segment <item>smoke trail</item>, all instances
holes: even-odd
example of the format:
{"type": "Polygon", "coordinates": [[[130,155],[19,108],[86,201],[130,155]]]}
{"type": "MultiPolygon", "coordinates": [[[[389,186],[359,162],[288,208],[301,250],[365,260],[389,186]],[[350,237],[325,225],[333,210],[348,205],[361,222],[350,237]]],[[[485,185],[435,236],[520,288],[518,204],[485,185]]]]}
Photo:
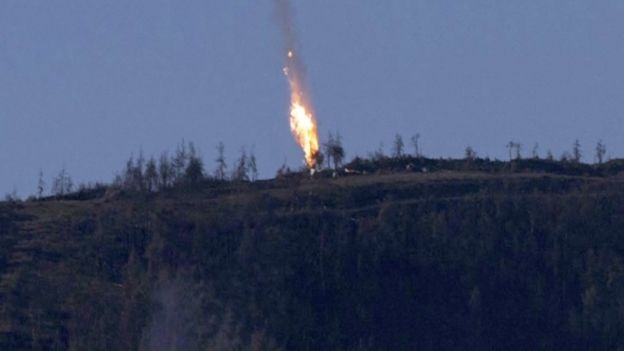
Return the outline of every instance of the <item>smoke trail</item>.
{"type": "Polygon", "coordinates": [[[293,11],[289,0],[275,0],[277,12],[277,18],[283,39],[285,63],[284,72],[289,82],[291,93],[290,124],[291,130],[296,141],[300,146],[304,152],[306,164],[312,170],[316,168],[319,151],[319,145],[317,125],[312,106],[308,95],[304,78],[304,68],[299,53],[298,41],[295,29],[293,11]]]}
{"type": "Polygon", "coordinates": [[[300,89],[303,89],[303,77],[304,67],[299,55],[299,42],[294,23],[294,12],[290,0],[275,0],[277,20],[281,31],[283,42],[283,55],[286,59],[285,67],[292,79],[297,80],[300,89]]]}

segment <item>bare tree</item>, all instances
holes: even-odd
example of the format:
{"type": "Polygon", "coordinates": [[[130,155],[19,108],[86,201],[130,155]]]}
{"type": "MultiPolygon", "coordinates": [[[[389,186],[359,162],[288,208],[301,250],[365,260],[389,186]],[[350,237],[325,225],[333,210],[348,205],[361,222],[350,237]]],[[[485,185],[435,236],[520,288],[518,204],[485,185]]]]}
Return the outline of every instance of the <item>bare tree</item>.
{"type": "Polygon", "coordinates": [[[224,151],[225,153],[225,148],[223,142],[219,142],[217,146],[217,151],[218,155],[216,160],[217,166],[216,170],[215,171],[215,177],[220,180],[225,180],[226,176],[227,165],[225,160],[224,151]]]}
{"type": "Polygon", "coordinates": [[[403,157],[404,151],[403,153],[404,145],[403,139],[400,134],[396,134],[393,144],[393,156],[397,158],[399,158],[403,157]]]}
{"type": "Polygon", "coordinates": [[[14,187],[11,193],[6,193],[4,199],[7,202],[12,203],[16,203],[21,201],[21,200],[17,192],[17,189],[14,187]]]}
{"type": "Polygon", "coordinates": [[[539,144],[537,143],[535,143],[532,150],[532,158],[536,160],[539,159],[539,144]]]}
{"type": "Polygon", "coordinates": [[[141,152],[138,159],[135,161],[132,154],[126,163],[126,167],[124,171],[123,178],[123,187],[127,189],[138,191],[144,190],[144,177],[143,170],[145,161],[142,152],[141,152]]]}
{"type": "Polygon", "coordinates": [[[509,154],[509,159],[510,161],[514,159],[514,156],[516,160],[522,159],[521,158],[521,154],[522,144],[512,141],[511,141],[505,146],[508,150],[509,154]]]}
{"type": "Polygon", "coordinates": [[[345,156],[345,152],[343,147],[342,144],[342,139],[339,133],[337,132],[331,149],[331,153],[334,164],[334,169],[338,169],[342,164],[343,160],[345,156]]]}
{"type": "Polygon", "coordinates": [[[51,190],[54,195],[59,196],[63,196],[71,192],[73,188],[73,182],[66,170],[64,166],[52,183],[52,188],[51,190]]]}
{"type": "Polygon", "coordinates": [[[506,144],[506,148],[508,149],[509,157],[510,162],[512,159],[512,153],[515,146],[515,142],[511,141],[510,141],[506,144]]]}
{"type": "Polygon", "coordinates": [[[43,172],[40,168],[38,176],[37,191],[37,196],[40,200],[41,199],[45,191],[46,185],[44,178],[43,172]]]}
{"type": "MultiPolygon", "coordinates": [[[[257,162],[255,154],[252,149],[248,160],[249,166],[248,164],[250,179],[251,181],[255,181],[258,179],[258,175],[257,162]]],[[[321,162],[322,164],[322,159],[321,162]]]]}
{"type": "MultiPolygon", "coordinates": [[[[328,137],[328,141],[324,144],[325,150],[325,156],[327,157],[328,167],[331,168],[331,164],[333,160],[334,169],[336,169],[341,165],[344,158],[345,154],[340,134],[337,132],[335,136],[330,132],[328,137]]],[[[319,153],[314,157],[321,158],[324,156],[319,153]]]]}
{"type": "Polygon", "coordinates": [[[465,150],[465,159],[469,161],[472,161],[476,159],[477,158],[477,154],[475,150],[470,146],[467,146],[465,150]]]}
{"type": "Polygon", "coordinates": [[[595,156],[598,163],[598,164],[602,164],[607,151],[606,146],[602,141],[603,140],[599,140],[596,146],[596,151],[595,149],[596,155],[597,156],[595,156]]]}
{"type": "Polygon", "coordinates": [[[411,143],[414,149],[414,157],[420,157],[421,155],[421,153],[419,145],[420,134],[417,133],[411,137],[411,143]]]}
{"type": "Polygon", "coordinates": [[[232,180],[244,181],[249,180],[248,175],[248,159],[247,154],[245,149],[243,148],[240,156],[236,163],[235,167],[232,174],[232,180]]]}
{"type": "Polygon", "coordinates": [[[327,161],[327,167],[331,169],[331,164],[333,153],[333,148],[335,144],[335,140],[333,135],[330,131],[329,133],[327,142],[323,145],[325,150],[325,153],[327,161]]]}
{"type": "Polygon", "coordinates": [[[381,160],[385,158],[384,147],[383,141],[380,141],[379,146],[370,156],[372,159],[377,160],[381,160]]]}
{"type": "Polygon", "coordinates": [[[573,145],[572,157],[572,161],[576,163],[578,163],[580,162],[582,157],[581,146],[579,140],[580,139],[576,139],[573,145]]]}

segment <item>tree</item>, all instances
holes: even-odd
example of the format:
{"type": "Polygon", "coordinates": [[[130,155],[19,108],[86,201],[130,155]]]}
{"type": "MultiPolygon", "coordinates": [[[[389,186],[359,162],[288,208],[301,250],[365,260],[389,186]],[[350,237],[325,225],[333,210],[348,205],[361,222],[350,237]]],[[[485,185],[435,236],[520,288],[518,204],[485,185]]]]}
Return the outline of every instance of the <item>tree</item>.
{"type": "Polygon", "coordinates": [[[248,160],[245,148],[242,148],[240,156],[236,163],[236,165],[232,174],[232,180],[243,181],[249,180],[248,175],[248,160]]]}
{"type": "MultiPolygon", "coordinates": [[[[248,162],[249,163],[249,167],[250,177],[251,181],[256,181],[258,178],[257,160],[253,151],[251,151],[248,162]]],[[[322,163],[322,159],[320,163],[319,164],[317,159],[317,165],[322,163]]]]}
{"type": "Polygon", "coordinates": [[[322,168],[324,161],[324,154],[319,150],[317,150],[313,155],[313,159],[315,160],[315,164],[317,169],[322,169],[322,168]]]}
{"type": "Polygon", "coordinates": [[[172,166],[167,153],[165,152],[160,156],[158,168],[159,178],[159,187],[164,188],[170,186],[173,180],[173,171],[172,166]]]}
{"type": "Polygon", "coordinates": [[[465,150],[465,159],[469,161],[472,161],[476,159],[477,158],[477,154],[475,150],[470,146],[467,146],[465,150]]]}
{"type": "MultiPolygon", "coordinates": [[[[339,133],[337,132],[335,137],[330,131],[328,138],[328,141],[324,144],[325,150],[325,155],[327,158],[328,168],[331,168],[331,164],[333,160],[334,169],[336,169],[341,165],[344,158],[345,154],[344,148],[342,146],[341,137],[339,133]]],[[[316,159],[323,156],[319,154],[315,155],[316,159]]]]}
{"type": "Polygon", "coordinates": [[[187,182],[191,184],[196,184],[200,182],[203,178],[203,161],[198,157],[191,157],[188,162],[188,164],[186,168],[184,177],[187,182]]]}
{"type": "Polygon", "coordinates": [[[510,141],[506,144],[506,148],[508,149],[509,157],[510,162],[512,159],[512,153],[515,146],[515,142],[511,141],[510,141]]]}
{"type": "Polygon", "coordinates": [[[216,170],[215,171],[215,177],[220,180],[225,180],[226,176],[227,165],[225,160],[224,151],[225,153],[225,148],[223,142],[219,142],[217,146],[217,151],[218,155],[216,160],[217,166],[216,170]]]}
{"type": "Polygon", "coordinates": [[[532,158],[536,160],[539,159],[539,144],[537,143],[535,143],[533,148],[532,151],[532,158]]]}
{"type": "Polygon", "coordinates": [[[569,162],[574,160],[574,157],[568,151],[564,151],[560,157],[560,161],[563,162],[569,162]]]}
{"type": "Polygon", "coordinates": [[[135,167],[134,162],[134,157],[132,154],[129,159],[126,162],[125,171],[124,169],[123,176],[123,187],[128,189],[133,187],[133,182],[134,178],[133,176],[135,167]]]}
{"type": "Polygon", "coordinates": [[[37,196],[40,200],[45,192],[46,184],[43,178],[44,177],[43,172],[42,170],[39,170],[37,188],[37,196]]]}
{"type": "Polygon", "coordinates": [[[145,158],[142,150],[139,151],[139,156],[136,163],[136,166],[134,174],[135,180],[137,187],[142,192],[145,188],[144,169],[145,171],[145,158]]]}
{"type": "Polygon", "coordinates": [[[546,159],[550,161],[554,161],[554,156],[551,150],[548,150],[547,153],[546,159]]]}
{"type": "Polygon", "coordinates": [[[184,173],[184,177],[185,181],[191,184],[197,184],[203,179],[204,175],[203,162],[193,143],[192,142],[187,145],[189,150],[187,156],[186,154],[187,160],[186,165],[184,173]]]}
{"type": "Polygon", "coordinates": [[[514,159],[514,155],[516,160],[522,159],[521,158],[521,154],[522,144],[512,141],[510,141],[506,146],[508,150],[509,154],[509,159],[510,161],[514,159]]]}
{"type": "Polygon", "coordinates": [[[411,143],[414,149],[414,156],[416,157],[420,157],[420,149],[419,144],[420,134],[417,133],[411,137],[411,143]]]}
{"type": "Polygon", "coordinates": [[[17,189],[14,187],[11,193],[6,193],[4,199],[7,202],[11,203],[15,203],[20,201],[20,198],[18,194],[17,193],[17,189]]]}
{"type": "Polygon", "coordinates": [[[141,152],[137,161],[134,160],[134,156],[132,154],[126,163],[126,167],[124,171],[123,178],[123,187],[127,189],[137,191],[141,191],[145,189],[143,170],[145,161],[142,152],[141,152]]]}
{"type": "Polygon", "coordinates": [[[324,145],[325,150],[325,154],[327,158],[327,167],[331,169],[331,164],[333,151],[332,149],[335,143],[335,140],[332,133],[330,132],[329,131],[328,139],[326,143],[324,145]]]}
{"type": "Polygon", "coordinates": [[[383,141],[380,141],[380,143],[378,147],[370,156],[373,160],[381,160],[385,158],[384,147],[383,141]]]}
{"type": "Polygon", "coordinates": [[[183,177],[187,166],[188,159],[188,155],[186,147],[186,144],[184,140],[182,140],[181,144],[177,147],[175,156],[172,161],[173,168],[174,172],[174,176],[176,181],[183,177]]]}
{"type": "Polygon", "coordinates": [[[396,134],[393,144],[393,155],[395,158],[399,158],[403,157],[403,154],[404,144],[402,136],[400,134],[396,134]]]}
{"type": "Polygon", "coordinates": [[[334,165],[334,169],[338,169],[338,167],[342,165],[342,162],[345,156],[345,152],[343,147],[342,144],[341,137],[339,133],[336,133],[336,136],[331,147],[330,153],[333,160],[334,165]]]}
{"type": "Polygon", "coordinates": [[[607,151],[606,149],[606,145],[601,141],[603,140],[599,140],[596,146],[596,156],[595,156],[598,163],[598,164],[602,164],[607,151]]]}
{"type": "Polygon", "coordinates": [[[71,192],[73,188],[73,182],[66,170],[64,166],[52,183],[52,188],[51,190],[54,195],[59,196],[63,196],[71,192]]]}
{"type": "Polygon", "coordinates": [[[156,161],[153,157],[151,157],[147,162],[145,169],[145,176],[144,174],[146,189],[149,193],[157,190],[159,186],[159,178],[157,166],[156,161]]]}
{"type": "Polygon", "coordinates": [[[581,160],[582,156],[581,147],[580,143],[578,139],[576,139],[573,145],[572,160],[575,163],[579,163],[581,160]]]}

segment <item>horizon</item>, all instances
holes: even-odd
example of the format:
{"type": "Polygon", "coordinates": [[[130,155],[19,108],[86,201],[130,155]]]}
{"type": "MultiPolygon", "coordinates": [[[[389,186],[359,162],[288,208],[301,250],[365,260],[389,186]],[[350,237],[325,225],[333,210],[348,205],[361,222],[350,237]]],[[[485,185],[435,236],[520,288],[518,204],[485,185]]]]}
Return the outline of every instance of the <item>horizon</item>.
{"type": "MultiPolygon", "coordinates": [[[[128,5],[67,0],[52,4],[27,1],[0,3],[0,31],[6,35],[0,47],[0,73],[5,84],[0,89],[0,103],[4,107],[0,132],[0,192],[9,193],[15,188],[22,198],[35,192],[40,168],[47,183],[64,167],[76,182],[111,182],[130,156],[140,151],[155,156],[184,140],[194,141],[204,158],[206,170],[212,171],[217,142],[224,141],[228,162],[234,161],[243,146],[257,155],[261,178],[271,178],[283,163],[295,169],[303,165],[303,156],[288,127],[288,87],[282,74],[281,40],[272,1],[206,4],[195,0],[183,6],[169,0],[138,0],[128,5]]],[[[395,133],[401,132],[407,144],[411,135],[420,134],[421,153],[429,157],[461,157],[469,145],[482,157],[506,160],[508,141],[522,142],[525,157],[538,142],[542,158],[550,148],[557,159],[579,138],[583,151],[583,161],[592,163],[595,144],[601,139],[606,145],[608,159],[624,155],[624,142],[619,136],[624,116],[624,47],[619,45],[624,32],[624,4],[613,0],[595,4],[574,1],[564,4],[530,1],[520,4],[504,4],[483,0],[462,4],[401,0],[389,4],[350,0],[338,4],[327,1],[294,4],[296,24],[322,143],[329,132],[341,132],[348,159],[374,152],[382,141],[388,155],[395,133]]]]}

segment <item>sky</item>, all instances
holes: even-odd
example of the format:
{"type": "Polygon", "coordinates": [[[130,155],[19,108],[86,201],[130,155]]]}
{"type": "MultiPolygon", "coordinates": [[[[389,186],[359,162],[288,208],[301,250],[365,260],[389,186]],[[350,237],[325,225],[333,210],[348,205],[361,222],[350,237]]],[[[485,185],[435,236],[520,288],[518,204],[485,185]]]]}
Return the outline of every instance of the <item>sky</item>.
{"type": "MultiPolygon", "coordinates": [[[[0,193],[34,194],[40,168],[48,183],[64,166],[76,182],[111,181],[132,153],[159,154],[185,140],[194,142],[203,155],[208,171],[213,171],[217,142],[224,141],[228,159],[233,162],[243,147],[256,153],[261,177],[272,177],[283,163],[300,168],[303,157],[290,132],[288,123],[289,87],[282,73],[282,46],[273,0],[36,0],[4,0],[0,2],[0,193]]],[[[322,141],[331,130],[340,132],[348,158],[366,155],[383,145],[387,153],[396,132],[408,139],[418,132],[424,154],[431,157],[461,157],[467,145],[473,147],[480,156],[506,159],[506,144],[511,140],[523,143],[525,155],[538,143],[543,156],[550,149],[556,156],[569,149],[578,137],[584,150],[584,161],[593,161],[593,148],[600,138],[606,143],[609,157],[624,157],[624,3],[620,0],[534,0],[512,1],[488,0],[455,1],[447,0],[292,0],[302,55],[322,141]]]]}

